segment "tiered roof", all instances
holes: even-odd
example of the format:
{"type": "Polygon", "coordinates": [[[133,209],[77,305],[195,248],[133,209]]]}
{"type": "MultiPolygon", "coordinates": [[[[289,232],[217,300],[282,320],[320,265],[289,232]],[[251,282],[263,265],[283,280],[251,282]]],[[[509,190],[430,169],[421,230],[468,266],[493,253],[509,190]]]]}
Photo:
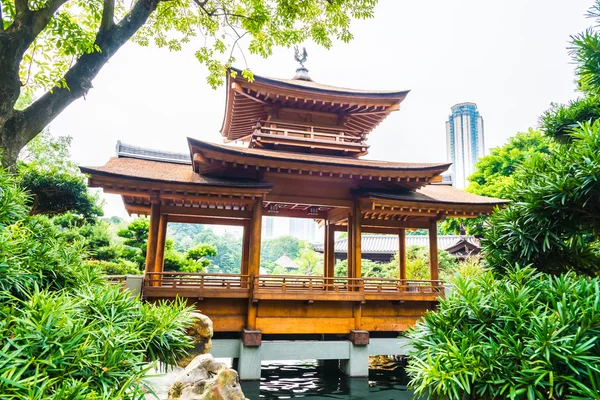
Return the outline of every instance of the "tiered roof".
{"type": "Polygon", "coordinates": [[[271,212],[284,216],[312,217],[316,219],[327,219],[341,225],[347,224],[348,212],[357,198],[366,227],[397,226],[412,221],[423,223],[451,216],[472,217],[490,212],[505,201],[462,192],[450,186],[431,184],[441,182],[441,174],[448,169],[450,163],[413,163],[370,160],[356,158],[366,152],[365,136],[404,100],[409,91],[370,91],[339,88],[318,84],[304,78],[291,80],[256,77],[253,82],[246,81],[239,72],[236,77],[229,76],[227,82],[227,102],[222,132],[226,140],[245,140],[248,147],[214,144],[188,137],[189,154],[159,151],[118,143],[116,158],[111,158],[103,167],[81,167],[83,172],[90,174],[89,186],[103,187],[106,192],[121,194],[129,213],[148,214],[153,197],[159,197],[166,211],[201,214],[201,209],[226,210],[224,216],[246,218],[255,198],[262,197],[266,215],[271,212]]]}

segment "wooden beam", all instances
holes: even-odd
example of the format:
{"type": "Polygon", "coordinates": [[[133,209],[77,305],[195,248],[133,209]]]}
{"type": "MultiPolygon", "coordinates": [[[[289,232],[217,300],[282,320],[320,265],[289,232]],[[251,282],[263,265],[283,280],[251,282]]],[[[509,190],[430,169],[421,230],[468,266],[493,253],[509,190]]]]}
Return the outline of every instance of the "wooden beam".
{"type": "Polygon", "coordinates": [[[226,218],[210,217],[206,217],[187,215],[169,215],[169,222],[174,223],[185,223],[192,224],[213,225],[236,226],[244,226],[248,220],[240,219],[226,218]]]}
{"type": "Polygon", "coordinates": [[[267,102],[266,102],[245,92],[244,91],[242,87],[237,83],[233,82],[235,83],[232,83],[232,90],[236,93],[240,95],[244,96],[252,100],[265,105],[269,103],[267,102]]]}
{"type": "MultiPolygon", "coordinates": [[[[424,229],[429,229],[430,224],[426,221],[408,221],[386,220],[380,220],[368,219],[364,218],[362,223],[363,227],[382,228],[401,228],[424,229]]],[[[375,233],[374,231],[370,233],[375,233]]]]}
{"type": "Polygon", "coordinates": [[[348,214],[349,210],[346,208],[334,208],[336,209],[329,210],[327,214],[327,219],[333,224],[346,220],[348,218],[348,214]]]}
{"type": "Polygon", "coordinates": [[[319,211],[318,213],[309,215],[308,210],[298,209],[292,209],[280,208],[277,213],[269,213],[267,209],[264,210],[264,216],[277,217],[299,218],[316,219],[323,219],[327,218],[327,211],[319,211]]]}
{"type": "Polygon", "coordinates": [[[401,228],[398,235],[399,239],[399,251],[398,255],[399,265],[399,279],[403,280],[407,279],[406,274],[406,232],[404,228],[401,228]]]}
{"type": "Polygon", "coordinates": [[[148,215],[150,215],[151,209],[152,208],[148,205],[138,204],[127,203],[123,200],[126,209],[129,214],[148,215]]]}
{"type": "Polygon", "coordinates": [[[165,214],[160,214],[159,225],[158,227],[157,246],[154,270],[157,272],[164,272],[164,260],[166,239],[168,220],[168,216],[165,214]]]}
{"type": "Polygon", "coordinates": [[[437,228],[437,223],[434,221],[430,222],[429,233],[429,238],[430,260],[430,280],[436,281],[439,279],[438,260],[438,251],[437,228]]]}
{"type": "Polygon", "coordinates": [[[145,272],[157,272],[155,268],[156,255],[157,249],[157,241],[159,222],[161,212],[160,208],[161,208],[159,201],[154,201],[151,205],[150,219],[150,223],[148,237],[146,255],[146,265],[145,272]]]}
{"type": "Polygon", "coordinates": [[[229,218],[238,219],[250,219],[252,215],[251,211],[241,210],[231,210],[212,208],[191,207],[177,206],[164,206],[161,211],[166,214],[173,215],[191,216],[212,217],[229,218]]]}
{"type": "Polygon", "coordinates": [[[265,197],[265,201],[279,203],[300,204],[309,206],[332,207],[341,207],[350,208],[354,204],[350,200],[330,198],[314,197],[285,195],[269,194],[265,197]]]}

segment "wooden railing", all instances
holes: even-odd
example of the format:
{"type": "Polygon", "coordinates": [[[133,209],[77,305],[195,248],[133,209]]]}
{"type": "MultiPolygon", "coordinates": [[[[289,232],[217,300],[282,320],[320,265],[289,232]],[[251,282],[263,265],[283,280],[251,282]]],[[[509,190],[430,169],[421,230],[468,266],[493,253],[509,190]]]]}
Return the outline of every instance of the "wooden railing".
{"type": "Polygon", "coordinates": [[[147,273],[144,282],[144,287],[167,287],[172,288],[227,289],[246,289],[250,287],[250,280],[248,275],[232,274],[211,274],[199,273],[177,272],[154,272],[147,273]]]}
{"type": "Polygon", "coordinates": [[[355,144],[361,144],[365,138],[363,134],[359,131],[355,131],[344,128],[317,126],[287,123],[275,121],[267,121],[259,120],[255,126],[254,134],[266,134],[296,138],[355,144]]]}
{"type": "Polygon", "coordinates": [[[439,293],[443,291],[443,281],[419,280],[406,280],[382,278],[363,278],[364,284],[364,291],[370,293],[391,293],[395,292],[400,293],[439,293]]]}
{"type": "Polygon", "coordinates": [[[290,275],[286,276],[274,275],[260,275],[254,277],[253,288],[254,292],[267,291],[287,292],[300,291],[324,291],[343,292],[360,291],[363,284],[363,279],[342,277],[328,278],[313,276],[304,276],[290,275]]]}
{"type": "Polygon", "coordinates": [[[434,299],[443,293],[443,281],[407,280],[380,278],[356,278],[338,277],[328,278],[317,276],[281,275],[264,275],[252,276],[237,274],[215,274],[176,272],[146,273],[144,281],[144,296],[149,297],[171,297],[175,296],[192,297],[247,298],[264,299],[285,299],[361,300],[371,300],[434,299]]]}

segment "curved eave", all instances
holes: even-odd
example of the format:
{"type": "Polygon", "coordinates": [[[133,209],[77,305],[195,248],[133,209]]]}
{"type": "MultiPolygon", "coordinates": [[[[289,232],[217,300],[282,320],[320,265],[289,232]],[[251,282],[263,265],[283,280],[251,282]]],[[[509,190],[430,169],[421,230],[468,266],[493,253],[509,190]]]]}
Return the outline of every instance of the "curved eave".
{"type": "Polygon", "coordinates": [[[226,107],[221,130],[221,134],[229,140],[237,140],[251,134],[253,120],[265,118],[267,114],[265,108],[284,99],[283,106],[310,112],[344,113],[348,118],[345,125],[349,128],[370,133],[389,113],[398,109],[400,104],[408,94],[410,90],[396,91],[371,91],[340,88],[305,81],[283,80],[258,76],[254,75],[254,81],[250,82],[242,77],[241,70],[231,69],[237,72],[237,76],[233,79],[229,73],[226,79],[227,92],[226,97],[226,107]],[[243,113],[234,110],[236,102],[242,104],[243,113]],[[294,99],[293,104],[287,103],[290,99],[294,99]],[[244,93],[240,94],[240,88],[244,93]]]}
{"type": "Polygon", "coordinates": [[[421,214],[432,217],[450,217],[473,218],[478,216],[491,214],[496,208],[505,206],[509,201],[501,199],[481,196],[461,191],[451,186],[435,185],[427,185],[415,191],[384,192],[368,191],[357,193],[361,199],[364,209],[369,209],[375,213],[398,214],[409,213],[421,214]]]}
{"type": "MultiPolygon", "coordinates": [[[[356,90],[323,85],[318,85],[321,87],[314,87],[309,84],[303,84],[304,81],[298,80],[298,83],[272,78],[254,75],[254,81],[250,84],[263,85],[272,88],[278,88],[321,95],[325,95],[338,96],[349,99],[383,99],[390,100],[394,102],[400,102],[407,96],[410,90],[385,90],[380,91],[360,90],[356,90]]],[[[241,71],[237,70],[238,72],[236,79],[239,83],[249,82],[245,79],[241,78],[241,71]]]]}
{"type": "Polygon", "coordinates": [[[253,149],[219,145],[188,138],[191,153],[194,159],[194,169],[202,174],[207,173],[218,175],[227,169],[245,168],[249,166],[266,169],[272,171],[293,171],[299,174],[342,177],[368,180],[411,183],[421,186],[432,180],[448,169],[451,164],[428,164],[398,163],[312,154],[286,152],[274,150],[253,149]],[[222,170],[211,169],[214,164],[222,170]]]}

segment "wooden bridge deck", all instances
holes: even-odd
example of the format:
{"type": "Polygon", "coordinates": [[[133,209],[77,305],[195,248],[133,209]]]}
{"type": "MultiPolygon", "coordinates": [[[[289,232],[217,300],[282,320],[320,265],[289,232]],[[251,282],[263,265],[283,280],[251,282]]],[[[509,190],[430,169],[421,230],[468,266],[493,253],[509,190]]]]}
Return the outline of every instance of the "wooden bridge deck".
{"type": "Polygon", "coordinates": [[[328,278],[312,276],[282,276],[266,275],[252,276],[237,274],[214,274],[175,272],[150,272],[145,275],[141,296],[149,301],[167,300],[178,297],[183,298],[212,319],[215,332],[241,332],[248,328],[267,334],[348,334],[354,330],[374,332],[395,332],[407,330],[428,310],[435,308],[438,298],[444,294],[443,282],[374,278],[352,278],[342,277],[328,278]]]}

